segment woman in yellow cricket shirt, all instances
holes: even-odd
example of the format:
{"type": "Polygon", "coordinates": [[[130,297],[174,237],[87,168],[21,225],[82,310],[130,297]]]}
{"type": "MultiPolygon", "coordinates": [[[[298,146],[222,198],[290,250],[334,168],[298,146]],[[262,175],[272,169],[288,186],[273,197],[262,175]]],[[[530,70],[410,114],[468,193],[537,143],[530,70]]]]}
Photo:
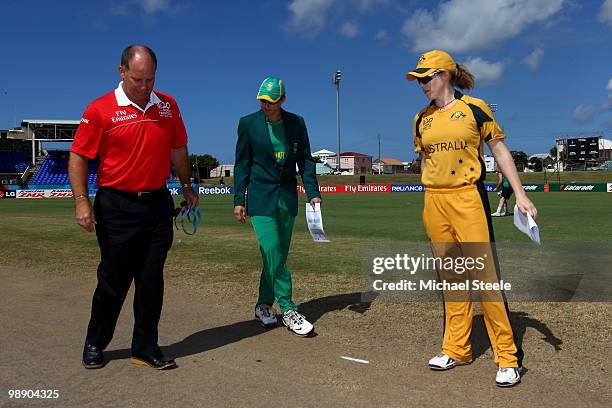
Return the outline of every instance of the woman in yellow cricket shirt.
{"type": "MultiPolygon", "coordinates": [[[[486,264],[484,276],[493,276],[494,281],[499,279],[498,268],[494,249],[491,244],[494,240],[488,200],[484,182],[486,174],[483,145],[487,143],[500,169],[507,177],[516,194],[516,203],[521,212],[537,216],[536,208],[526,196],[509,151],[503,141],[505,136],[487,104],[482,100],[463,94],[455,89],[473,89],[474,77],[462,64],[457,64],[447,52],[434,50],[422,54],[416,68],[407,74],[407,80],[418,80],[421,89],[431,103],[416,115],[414,121],[414,137],[415,151],[421,155],[422,181],[426,189],[424,201],[423,222],[435,255],[439,256],[449,244],[468,246],[472,243],[491,255],[486,264]]],[[[489,302],[480,297],[485,323],[497,366],[496,384],[501,387],[510,387],[520,382],[523,352],[514,337],[505,296],[498,291],[498,298],[489,302]]],[[[444,333],[442,351],[428,362],[432,370],[445,370],[472,362],[470,339],[473,317],[473,306],[469,295],[457,301],[449,301],[448,293],[444,292],[444,333]]]]}

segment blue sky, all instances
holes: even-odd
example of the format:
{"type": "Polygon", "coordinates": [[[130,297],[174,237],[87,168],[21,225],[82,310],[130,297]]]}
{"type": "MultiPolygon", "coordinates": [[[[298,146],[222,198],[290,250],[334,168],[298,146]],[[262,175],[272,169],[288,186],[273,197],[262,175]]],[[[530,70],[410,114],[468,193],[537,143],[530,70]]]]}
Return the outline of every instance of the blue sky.
{"type": "Polygon", "coordinates": [[[260,82],[269,74],[284,78],[289,96],[284,107],[305,117],[313,150],[324,148],[336,151],[335,89],[330,78],[337,67],[344,71],[341,87],[342,151],[352,150],[377,156],[377,132],[382,134],[382,156],[413,160],[411,127],[414,114],[427,102],[415,83],[405,81],[405,73],[414,66],[423,50],[439,48],[448,50],[476,75],[477,84],[472,94],[500,107],[496,115],[507,134],[509,148],[530,153],[548,152],[556,138],[600,134],[612,140],[612,1],[526,0],[454,0],[439,2],[380,0],[201,1],[157,0],[24,2],[7,0],[2,3],[3,22],[0,26],[0,129],[13,127],[15,118],[79,119],[88,102],[116,87],[118,81],[117,66],[122,48],[133,43],[145,43],[157,52],[159,63],[155,89],[173,94],[180,105],[189,134],[191,152],[212,154],[223,163],[232,163],[238,118],[259,109],[255,97],[260,82]]]}

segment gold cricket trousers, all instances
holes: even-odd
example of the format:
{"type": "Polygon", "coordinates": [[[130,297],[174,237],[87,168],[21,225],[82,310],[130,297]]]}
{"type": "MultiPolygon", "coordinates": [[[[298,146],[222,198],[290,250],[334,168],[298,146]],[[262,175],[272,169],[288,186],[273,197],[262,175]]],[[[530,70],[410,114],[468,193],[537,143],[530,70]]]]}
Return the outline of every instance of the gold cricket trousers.
{"type": "MultiPolygon", "coordinates": [[[[487,282],[496,282],[499,278],[499,268],[497,264],[495,251],[490,243],[494,241],[489,202],[484,184],[478,182],[477,185],[448,189],[427,188],[424,198],[423,223],[432,245],[434,256],[450,256],[451,252],[443,249],[461,243],[477,243],[464,245],[472,249],[479,248],[481,252],[487,253],[483,275],[487,282]]],[[[508,305],[502,292],[496,292],[497,296],[487,299],[480,298],[486,328],[493,352],[496,365],[501,368],[522,366],[523,353],[519,342],[515,339],[509,319],[508,305]]],[[[444,332],[442,352],[454,359],[463,362],[472,362],[472,357],[470,339],[473,320],[473,304],[468,294],[457,301],[449,301],[452,297],[444,294],[444,332]]]]}

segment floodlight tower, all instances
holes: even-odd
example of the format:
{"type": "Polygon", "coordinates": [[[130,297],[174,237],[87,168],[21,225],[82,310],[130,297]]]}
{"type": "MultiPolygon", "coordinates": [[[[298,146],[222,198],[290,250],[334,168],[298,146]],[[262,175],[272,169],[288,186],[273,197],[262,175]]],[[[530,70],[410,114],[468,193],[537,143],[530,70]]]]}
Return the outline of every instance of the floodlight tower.
{"type": "Polygon", "coordinates": [[[337,124],[337,170],[339,174],[340,172],[340,130],[340,94],[339,90],[340,88],[340,84],[342,73],[338,68],[333,75],[333,83],[336,87],[336,102],[337,124]]]}

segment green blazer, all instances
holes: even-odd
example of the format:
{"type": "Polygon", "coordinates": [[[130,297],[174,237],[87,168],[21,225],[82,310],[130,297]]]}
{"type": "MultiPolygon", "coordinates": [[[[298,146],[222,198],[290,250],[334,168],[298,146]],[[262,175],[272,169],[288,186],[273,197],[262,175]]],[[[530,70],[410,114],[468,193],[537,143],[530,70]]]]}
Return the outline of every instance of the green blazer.
{"type": "Polygon", "coordinates": [[[260,111],[241,118],[238,127],[238,134],[234,172],[234,205],[246,206],[248,215],[272,215],[276,210],[279,197],[283,198],[291,215],[297,216],[297,200],[296,163],[303,181],[304,187],[309,200],[320,196],[319,188],[316,177],[316,165],[311,155],[309,140],[306,126],[303,118],[295,114],[282,110],[282,116],[285,132],[285,160],[283,165],[277,164],[264,113],[260,111]]]}

